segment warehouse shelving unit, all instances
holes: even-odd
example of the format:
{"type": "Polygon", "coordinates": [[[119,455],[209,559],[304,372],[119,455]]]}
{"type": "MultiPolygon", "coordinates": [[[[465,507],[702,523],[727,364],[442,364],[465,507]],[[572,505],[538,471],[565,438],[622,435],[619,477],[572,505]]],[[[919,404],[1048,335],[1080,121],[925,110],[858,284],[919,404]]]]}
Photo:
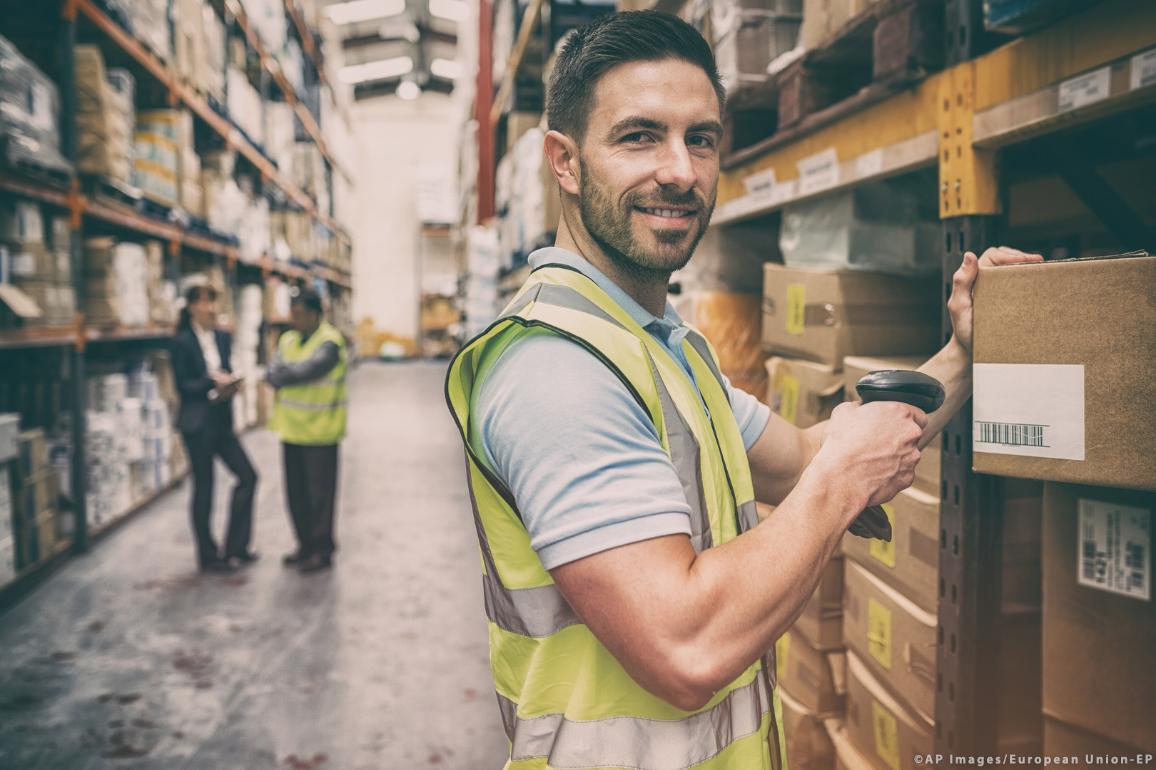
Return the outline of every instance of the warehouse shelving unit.
{"type": "MultiPolygon", "coordinates": [[[[944,37],[948,66],[910,88],[881,99],[836,105],[837,115],[810,129],[788,131],[725,157],[713,226],[724,227],[749,221],[766,221],[787,204],[855,187],[866,182],[936,167],[943,238],[942,291],[945,299],[965,251],[981,252],[1007,230],[1000,151],[1080,125],[1091,125],[1156,102],[1156,5],[1115,0],[1099,3],[980,55],[981,4],[972,0],[950,0],[944,37]],[[764,183],[747,186],[754,174],[764,183]]],[[[940,572],[934,750],[944,756],[964,752],[989,754],[995,749],[997,712],[987,696],[998,692],[1001,552],[999,487],[993,478],[972,473],[970,405],[943,430],[939,564],[940,572]]],[[[945,307],[942,326],[945,340],[952,332],[945,307]]]]}
{"type": "MultiPolygon", "coordinates": [[[[86,225],[164,242],[170,267],[185,254],[219,265],[235,281],[245,274],[252,283],[275,275],[292,282],[325,281],[330,291],[350,291],[350,275],[327,265],[301,266],[264,256],[255,262],[242,261],[235,241],[186,228],[180,224],[144,213],[128,204],[84,194],[76,174],[60,178],[0,168],[0,190],[2,194],[35,201],[70,217],[72,279],[77,301],[74,323],[64,326],[38,326],[0,330],[0,358],[21,351],[58,348],[67,356],[67,407],[72,437],[70,492],[74,522],[72,538],[58,542],[51,552],[24,568],[10,584],[0,586],[0,607],[12,602],[71,554],[85,551],[94,540],[115,529],[184,479],[175,478],[108,524],[90,530],[87,525],[85,436],[86,360],[89,349],[131,345],[152,347],[172,336],[170,327],[116,327],[94,324],[84,319],[82,299],[83,278],[82,240],[86,225]]],[[[70,161],[76,159],[75,92],[72,55],[80,27],[135,65],[137,76],[165,93],[168,106],[185,106],[209,130],[256,169],[266,187],[300,209],[347,246],[352,240],[336,220],[274,165],[272,161],[203,96],[181,80],[172,67],[164,62],[91,0],[62,0],[35,13],[55,15],[57,85],[61,98],[61,150],[70,161]]],[[[232,19],[259,60],[265,77],[275,84],[333,173],[349,177],[322,138],[320,126],[259,37],[236,0],[209,0],[222,15],[232,19]]],[[[318,36],[310,29],[293,0],[284,0],[284,10],[301,40],[307,63],[316,68],[316,81],[327,83],[318,36]]],[[[264,322],[271,327],[285,320],[269,318],[264,322]]]]}

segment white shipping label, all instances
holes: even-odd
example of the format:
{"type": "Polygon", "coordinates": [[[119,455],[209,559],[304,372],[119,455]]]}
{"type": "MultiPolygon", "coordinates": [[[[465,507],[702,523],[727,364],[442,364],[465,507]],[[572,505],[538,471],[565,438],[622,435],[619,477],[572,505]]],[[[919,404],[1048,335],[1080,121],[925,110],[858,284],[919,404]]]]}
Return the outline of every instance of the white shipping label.
{"type": "Polygon", "coordinates": [[[1060,84],[1058,109],[1061,113],[1087,106],[1107,98],[1110,94],[1110,81],[1111,67],[1109,66],[1070,79],[1060,84]]]}
{"type": "Polygon", "coordinates": [[[973,407],[973,451],[980,452],[1083,461],[1085,457],[1084,365],[1016,364],[976,363],[973,369],[974,384],[973,407]]]}
{"type": "Polygon", "coordinates": [[[1131,58],[1130,90],[1134,90],[1156,84],[1156,49],[1152,49],[1131,58]]]}
{"type": "Polygon", "coordinates": [[[1082,498],[1078,500],[1079,527],[1077,549],[1077,582],[1082,585],[1146,601],[1150,600],[1151,566],[1151,512],[1145,509],[1082,498]]]}
{"type": "Polygon", "coordinates": [[[833,147],[798,161],[797,165],[800,173],[800,192],[805,195],[835,186],[839,183],[840,169],[835,149],[833,147]]]}
{"type": "Polygon", "coordinates": [[[754,173],[744,177],[743,182],[749,196],[769,197],[775,185],[776,177],[774,169],[766,169],[766,170],[754,173]]]}
{"type": "Polygon", "coordinates": [[[877,175],[881,173],[883,169],[883,153],[882,149],[877,149],[859,156],[856,160],[856,165],[857,177],[861,179],[877,175]]]}

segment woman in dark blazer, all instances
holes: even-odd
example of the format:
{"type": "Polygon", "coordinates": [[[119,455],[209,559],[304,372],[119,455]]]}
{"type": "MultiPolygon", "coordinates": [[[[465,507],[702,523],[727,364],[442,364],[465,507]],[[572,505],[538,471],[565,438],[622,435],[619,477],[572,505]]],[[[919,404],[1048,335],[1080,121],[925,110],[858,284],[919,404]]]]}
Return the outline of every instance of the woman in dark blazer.
{"type": "Polygon", "coordinates": [[[234,431],[232,401],[241,381],[230,372],[231,335],[216,328],[217,296],[215,289],[206,285],[196,285],[188,289],[171,351],[172,367],[180,401],[177,425],[188,452],[193,481],[191,520],[196,543],[199,569],[208,572],[230,572],[258,559],[249,548],[252,530],[252,513],[258,477],[234,431]],[[229,520],[224,551],[220,552],[211,532],[211,516],[214,480],[214,457],[219,457],[236,477],[231,499],[229,520]]]}

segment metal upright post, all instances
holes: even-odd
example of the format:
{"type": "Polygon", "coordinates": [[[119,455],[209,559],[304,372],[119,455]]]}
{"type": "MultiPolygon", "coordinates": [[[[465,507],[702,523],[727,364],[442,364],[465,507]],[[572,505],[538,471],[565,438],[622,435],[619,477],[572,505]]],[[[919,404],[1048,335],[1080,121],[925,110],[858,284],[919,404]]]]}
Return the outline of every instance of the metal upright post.
{"type": "MultiPolygon", "coordinates": [[[[86,498],[87,489],[86,428],[87,395],[85,357],[85,324],[83,312],[84,273],[81,233],[82,222],[77,178],[73,172],[69,197],[71,233],[70,246],[70,259],[75,302],[76,338],[71,353],[72,396],[71,401],[71,433],[72,453],[70,463],[72,496],[74,517],[73,550],[78,554],[88,549],[86,498]]],[[[61,121],[62,154],[75,164],[77,140],[74,52],[76,40],[76,9],[73,0],[65,0],[62,6],[58,48],[60,69],[61,121]]]]}

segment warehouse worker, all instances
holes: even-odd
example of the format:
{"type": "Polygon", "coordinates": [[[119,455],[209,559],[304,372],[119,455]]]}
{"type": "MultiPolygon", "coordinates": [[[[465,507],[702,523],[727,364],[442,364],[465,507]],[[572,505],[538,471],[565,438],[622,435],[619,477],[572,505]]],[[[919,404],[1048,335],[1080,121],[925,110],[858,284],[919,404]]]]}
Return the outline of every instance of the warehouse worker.
{"type": "Polygon", "coordinates": [[[280,336],[276,358],[269,366],[266,380],[277,389],[272,427],[282,438],[286,495],[298,546],[297,551],[284,557],[283,563],[307,573],[330,568],[335,547],[334,534],[335,505],[338,474],[338,446],[345,434],[347,421],[346,346],[342,333],[324,320],[321,296],[309,289],[294,289],[291,301],[291,329],[280,336]]]}
{"type": "MultiPolygon", "coordinates": [[[[639,11],[607,16],[575,32],[560,49],[548,88],[545,152],[563,196],[556,246],[531,255],[532,274],[498,321],[455,356],[447,377],[447,398],[466,445],[468,480],[481,552],[492,671],[510,752],[506,768],[603,768],[741,770],[782,766],[784,742],[774,676],[773,643],[797,618],[849,525],[866,506],[886,502],[912,482],[919,449],[965,401],[970,389],[971,295],[978,259],[970,253],[956,276],[949,305],[955,334],[922,369],[946,384],[946,406],[930,416],[902,403],[842,404],[827,423],[800,431],[727,382],[707,341],[683,323],[665,299],[669,275],[687,264],[712,215],[719,173],[722,91],[711,49],[694,29],[672,16],[639,11]],[[760,524],[755,499],[779,506],[760,524]]],[[[1001,262],[1030,259],[1013,250],[994,250],[983,259],[1001,262]]]]}

